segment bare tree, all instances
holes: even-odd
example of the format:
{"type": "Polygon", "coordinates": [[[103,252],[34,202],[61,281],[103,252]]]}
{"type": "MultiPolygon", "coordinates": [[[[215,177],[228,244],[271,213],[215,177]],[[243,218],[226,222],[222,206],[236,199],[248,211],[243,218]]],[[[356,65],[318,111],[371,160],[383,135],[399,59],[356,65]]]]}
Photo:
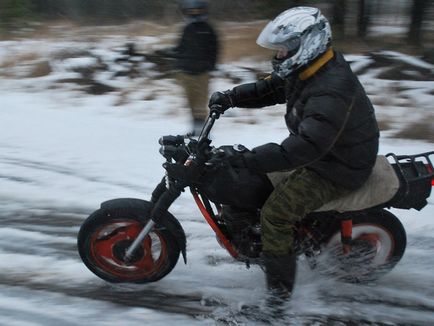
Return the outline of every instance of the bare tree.
{"type": "Polygon", "coordinates": [[[359,4],[358,19],[357,23],[358,27],[357,29],[358,35],[359,37],[364,38],[367,36],[367,31],[369,26],[372,4],[371,0],[359,0],[359,4]]]}
{"type": "Polygon", "coordinates": [[[417,44],[421,44],[422,32],[422,26],[429,0],[413,0],[413,4],[411,12],[411,20],[408,34],[408,38],[411,43],[417,44]]]}
{"type": "Polygon", "coordinates": [[[345,20],[347,8],[347,1],[345,0],[338,0],[334,1],[332,18],[334,34],[335,35],[339,38],[343,38],[345,35],[345,20]]]}

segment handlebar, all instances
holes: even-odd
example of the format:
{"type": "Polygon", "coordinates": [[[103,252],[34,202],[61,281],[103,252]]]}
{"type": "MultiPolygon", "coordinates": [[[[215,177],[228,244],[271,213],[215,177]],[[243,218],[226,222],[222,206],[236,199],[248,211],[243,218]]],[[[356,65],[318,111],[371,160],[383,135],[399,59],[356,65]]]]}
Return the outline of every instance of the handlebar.
{"type": "Polygon", "coordinates": [[[189,139],[188,135],[184,136],[180,135],[176,136],[168,135],[170,136],[164,136],[159,139],[159,143],[161,146],[159,151],[162,156],[165,157],[167,162],[171,162],[172,158],[173,159],[178,162],[178,161],[183,159],[184,155],[190,155],[187,160],[197,159],[198,151],[199,147],[203,149],[208,147],[210,143],[209,135],[212,128],[215,122],[220,116],[218,109],[211,109],[211,113],[207,118],[200,134],[197,141],[190,138],[190,142],[185,146],[185,138],[189,139]]]}
{"type": "Polygon", "coordinates": [[[209,137],[209,134],[216,120],[219,119],[220,115],[219,110],[214,106],[219,106],[217,105],[210,107],[211,113],[206,120],[203,128],[198,138],[198,142],[199,144],[209,137]]]}

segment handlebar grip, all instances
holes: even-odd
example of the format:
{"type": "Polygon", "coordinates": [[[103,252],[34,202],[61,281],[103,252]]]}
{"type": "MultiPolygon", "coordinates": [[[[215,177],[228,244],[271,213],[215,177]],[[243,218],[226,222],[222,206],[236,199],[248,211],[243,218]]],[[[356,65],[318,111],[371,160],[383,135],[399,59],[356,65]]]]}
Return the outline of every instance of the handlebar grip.
{"type": "Polygon", "coordinates": [[[178,146],[182,144],[184,144],[184,136],[179,135],[177,136],[170,135],[166,136],[162,136],[158,141],[160,145],[164,145],[167,146],[169,145],[174,146],[178,146]]]}
{"type": "Polygon", "coordinates": [[[221,105],[217,104],[213,104],[210,108],[210,117],[215,117],[213,118],[218,119],[222,113],[223,112],[222,107],[221,105]]]}

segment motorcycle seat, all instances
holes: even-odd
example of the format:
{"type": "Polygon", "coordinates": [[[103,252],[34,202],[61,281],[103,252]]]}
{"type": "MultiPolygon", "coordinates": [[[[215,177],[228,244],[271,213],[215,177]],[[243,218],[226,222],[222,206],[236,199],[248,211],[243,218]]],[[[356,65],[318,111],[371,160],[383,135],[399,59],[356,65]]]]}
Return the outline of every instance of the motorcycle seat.
{"type": "Polygon", "coordinates": [[[398,191],[400,184],[398,176],[390,163],[385,156],[379,155],[374,166],[372,173],[362,187],[340,198],[334,200],[320,207],[317,211],[328,211],[332,210],[340,212],[361,210],[380,205],[390,201],[398,191]]]}
{"type": "MultiPolygon", "coordinates": [[[[378,155],[374,168],[370,176],[361,188],[351,192],[344,196],[327,203],[315,211],[333,211],[344,212],[361,210],[377,206],[388,202],[395,196],[399,189],[400,185],[399,179],[391,164],[384,155],[378,155]]],[[[274,186],[285,178],[290,172],[277,172],[268,174],[267,175],[274,186]]]]}

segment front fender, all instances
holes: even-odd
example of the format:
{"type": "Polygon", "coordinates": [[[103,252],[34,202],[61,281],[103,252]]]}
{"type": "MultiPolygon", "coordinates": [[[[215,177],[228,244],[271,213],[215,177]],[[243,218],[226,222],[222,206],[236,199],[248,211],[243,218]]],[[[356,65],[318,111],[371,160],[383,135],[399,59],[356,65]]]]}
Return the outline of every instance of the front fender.
{"type": "MultiPolygon", "coordinates": [[[[116,210],[129,209],[136,209],[141,213],[137,216],[144,224],[149,220],[153,204],[154,203],[140,199],[132,198],[119,198],[106,201],[101,204],[101,209],[108,211],[116,210]]],[[[159,219],[157,226],[164,227],[175,237],[176,241],[180,248],[182,253],[183,258],[185,263],[187,262],[186,253],[186,238],[184,230],[179,222],[171,213],[167,212],[167,215],[159,219]]]]}

